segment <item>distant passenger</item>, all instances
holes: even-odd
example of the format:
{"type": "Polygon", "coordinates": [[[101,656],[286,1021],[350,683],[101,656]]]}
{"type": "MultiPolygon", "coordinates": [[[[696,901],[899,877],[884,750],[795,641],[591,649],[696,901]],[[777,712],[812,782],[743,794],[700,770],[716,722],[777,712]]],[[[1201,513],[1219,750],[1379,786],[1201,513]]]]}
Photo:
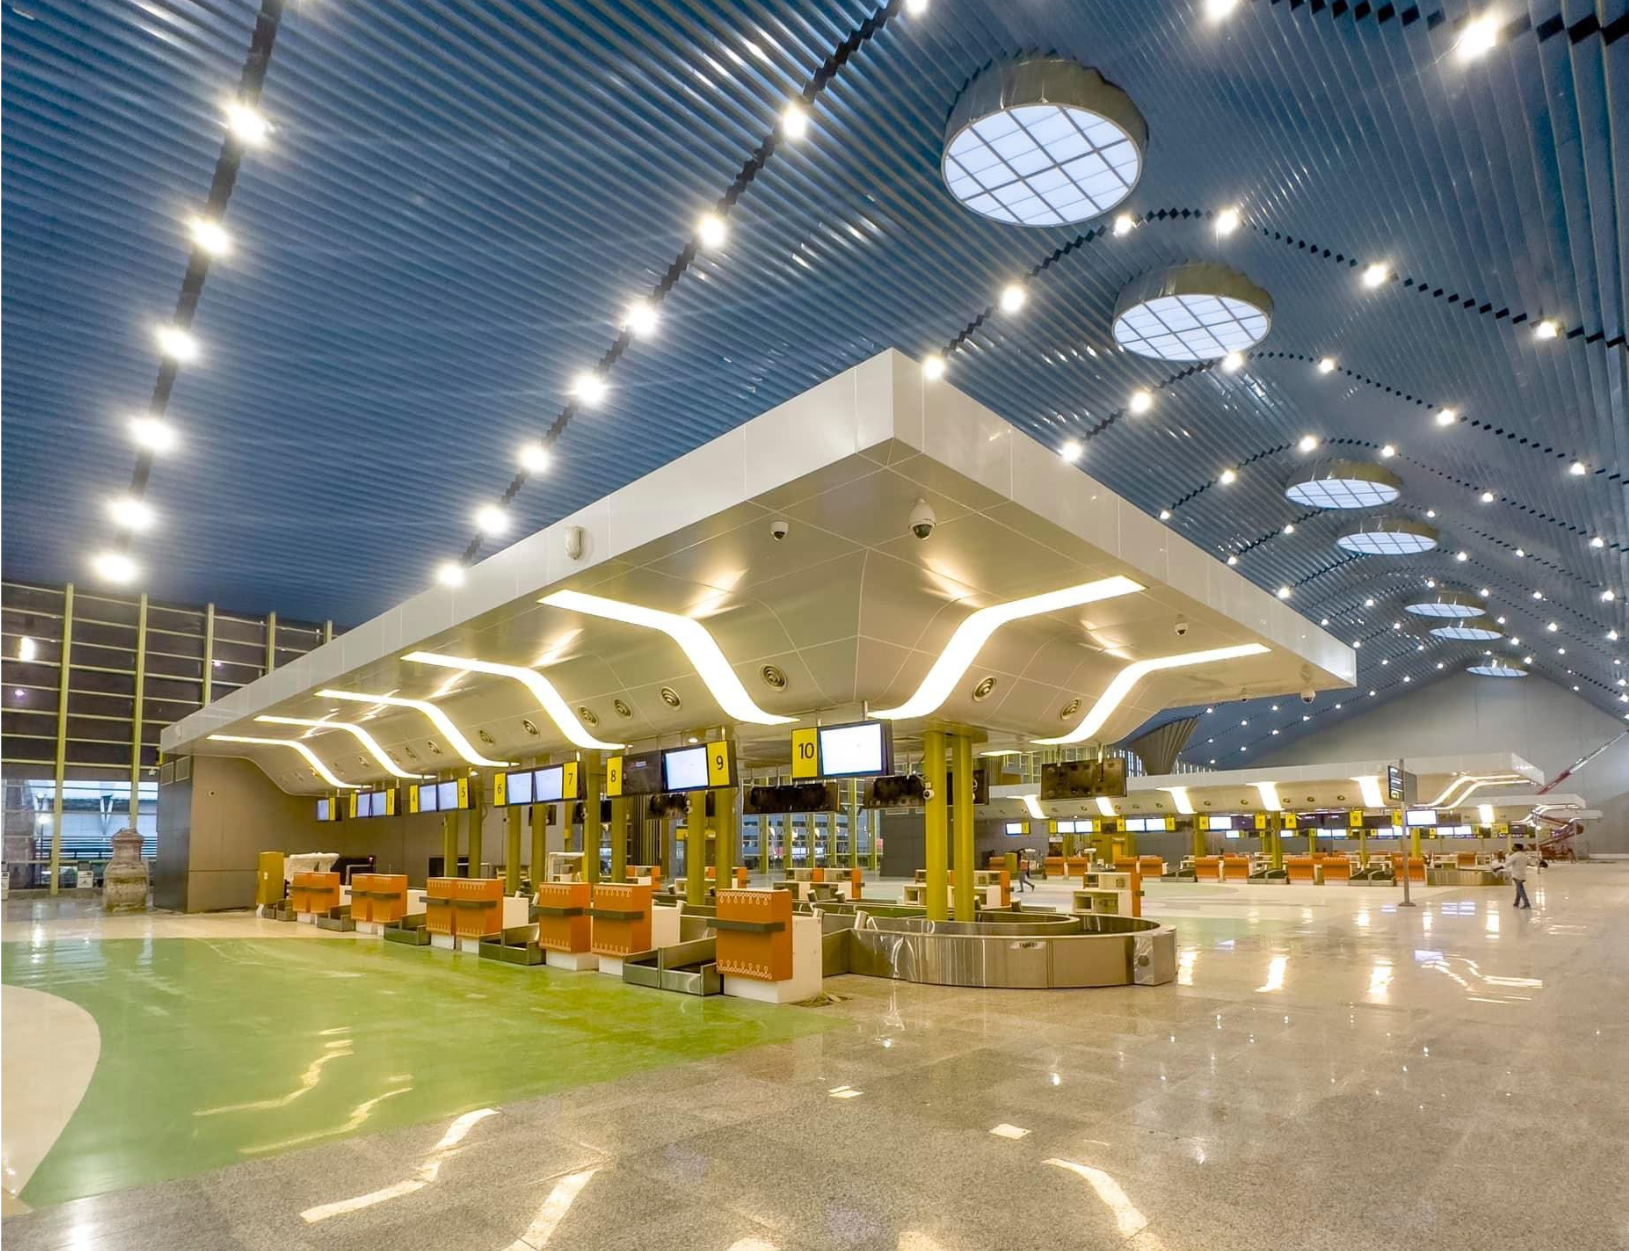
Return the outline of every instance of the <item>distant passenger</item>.
{"type": "Polygon", "coordinates": [[[1510,879],[1515,885],[1514,907],[1531,909],[1525,886],[1530,859],[1522,843],[1516,843],[1510,856],[1506,859],[1504,867],[1510,879]]]}
{"type": "Polygon", "coordinates": [[[1022,850],[1016,854],[1015,859],[1018,869],[1018,883],[1017,888],[1020,892],[1026,888],[1033,890],[1035,885],[1029,876],[1029,865],[1027,852],[1022,850]]]}

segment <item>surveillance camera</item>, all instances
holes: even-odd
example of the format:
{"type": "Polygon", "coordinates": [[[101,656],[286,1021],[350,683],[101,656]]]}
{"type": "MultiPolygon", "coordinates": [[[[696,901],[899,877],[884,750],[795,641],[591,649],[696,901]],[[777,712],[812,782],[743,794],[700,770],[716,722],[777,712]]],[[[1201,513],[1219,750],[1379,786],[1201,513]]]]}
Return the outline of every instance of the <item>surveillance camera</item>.
{"type": "Polygon", "coordinates": [[[922,793],[922,797],[925,802],[932,801],[935,795],[934,789],[930,786],[924,785],[922,793]]]}
{"type": "Polygon", "coordinates": [[[1316,697],[1316,691],[1310,688],[1300,691],[1300,698],[1303,703],[1310,704],[1314,702],[1316,697]]]}
{"type": "Polygon", "coordinates": [[[909,522],[911,532],[919,539],[925,540],[932,532],[936,525],[936,516],[930,505],[924,500],[918,498],[911,512],[909,522]]]}
{"type": "Polygon", "coordinates": [[[773,538],[778,541],[783,539],[787,536],[790,527],[788,522],[784,519],[778,518],[770,522],[770,532],[773,538]]]}
{"type": "Polygon", "coordinates": [[[1179,637],[1185,637],[1189,630],[1189,623],[1184,619],[1179,619],[1174,626],[1174,632],[1179,637]]]}

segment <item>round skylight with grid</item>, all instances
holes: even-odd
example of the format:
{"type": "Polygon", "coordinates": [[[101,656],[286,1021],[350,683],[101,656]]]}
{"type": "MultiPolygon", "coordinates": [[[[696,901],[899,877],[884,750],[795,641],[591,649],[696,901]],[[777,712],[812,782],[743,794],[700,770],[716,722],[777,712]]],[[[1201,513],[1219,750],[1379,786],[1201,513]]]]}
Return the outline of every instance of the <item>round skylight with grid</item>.
{"type": "Polygon", "coordinates": [[[1029,58],[993,66],[977,75],[959,97],[947,126],[942,171],[948,190],[969,209],[994,220],[1035,227],[1075,223],[1101,215],[1127,199],[1142,175],[1147,125],[1128,96],[1094,70],[1057,58],[1029,58]]]}
{"type": "Polygon", "coordinates": [[[1306,467],[1286,488],[1285,494],[1291,501],[1309,508],[1338,510],[1370,508],[1392,503],[1400,496],[1402,483],[1396,475],[1378,465],[1363,462],[1327,461],[1306,467]]]}
{"type": "Polygon", "coordinates": [[[1476,675],[1497,678],[1522,678],[1528,676],[1528,670],[1504,662],[1491,660],[1483,663],[1467,667],[1466,672],[1476,675]]]}
{"type": "Polygon", "coordinates": [[[1428,596],[1418,597],[1405,604],[1405,609],[1408,613],[1422,617],[1453,620],[1458,620],[1485,615],[1484,605],[1477,598],[1466,593],[1450,591],[1438,591],[1428,596]]]}
{"type": "Polygon", "coordinates": [[[1461,624],[1457,624],[1432,627],[1429,632],[1436,638],[1455,641],[1488,641],[1504,638],[1503,631],[1494,626],[1485,624],[1461,624]]]}
{"type": "Polygon", "coordinates": [[[1438,545],[1441,536],[1437,529],[1424,523],[1398,518],[1373,518],[1364,520],[1342,532],[1337,538],[1337,545],[1343,550],[1356,555],[1397,556],[1419,555],[1434,550],[1438,545]]]}
{"type": "Polygon", "coordinates": [[[1272,314],[1272,298],[1244,275],[1218,264],[1192,262],[1141,276],[1126,287],[1118,300],[1113,322],[1114,339],[1120,346],[1139,355],[1173,361],[1202,361],[1219,359],[1234,351],[1243,352],[1257,345],[1269,332],[1272,314]]]}

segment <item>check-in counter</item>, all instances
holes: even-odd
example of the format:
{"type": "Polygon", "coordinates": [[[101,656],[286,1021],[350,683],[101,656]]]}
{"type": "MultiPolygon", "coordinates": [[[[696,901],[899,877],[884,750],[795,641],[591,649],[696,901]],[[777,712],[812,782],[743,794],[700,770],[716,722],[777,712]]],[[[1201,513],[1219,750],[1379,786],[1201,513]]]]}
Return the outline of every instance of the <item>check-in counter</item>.
{"type": "MultiPolygon", "coordinates": [[[[425,928],[430,934],[433,945],[443,938],[450,940],[454,937],[454,911],[452,903],[453,885],[460,879],[441,877],[427,879],[425,895],[425,928]]],[[[452,946],[450,941],[439,945],[452,946]]]]}
{"type": "Polygon", "coordinates": [[[385,925],[398,923],[409,911],[409,892],[407,876],[390,874],[355,874],[352,879],[350,890],[351,914],[359,932],[381,934],[385,925]]]}
{"type": "Polygon", "coordinates": [[[1315,884],[1317,880],[1317,864],[1313,856],[1309,855],[1288,855],[1283,858],[1287,881],[1291,884],[1315,884]]]}
{"type": "Polygon", "coordinates": [[[1344,853],[1318,853],[1313,857],[1319,868],[1320,879],[1323,883],[1350,882],[1355,864],[1352,857],[1344,853]]]}
{"type": "MultiPolygon", "coordinates": [[[[745,888],[749,881],[749,873],[744,867],[738,867],[733,870],[733,881],[736,888],[745,888]]],[[[706,881],[711,882],[716,882],[716,866],[708,866],[706,870],[706,881]]]]}
{"type": "Polygon", "coordinates": [[[340,874],[331,872],[299,872],[294,874],[290,889],[291,906],[299,921],[312,923],[320,916],[326,917],[330,910],[339,906],[341,902],[341,889],[340,874]]]}
{"type": "Polygon", "coordinates": [[[1248,881],[1251,869],[1251,862],[1250,857],[1243,855],[1223,854],[1220,858],[1221,881],[1248,881]]]}
{"type": "MultiPolygon", "coordinates": [[[[1410,882],[1425,883],[1426,879],[1426,862],[1424,857],[1408,857],[1410,882]]],[[[1404,857],[1402,853],[1391,853],[1390,858],[1393,867],[1394,879],[1401,880],[1396,876],[1401,874],[1404,857]]]]}
{"type": "Polygon", "coordinates": [[[767,1002],[796,1002],[816,996],[822,984],[821,918],[794,914],[791,893],[784,890],[736,890],[719,891],[713,925],[716,931],[716,960],[724,994],[767,1002]]]}
{"type": "Polygon", "coordinates": [[[636,884],[649,885],[655,890],[660,890],[662,883],[662,873],[659,865],[627,865],[626,870],[627,880],[636,884]]]}
{"type": "Polygon", "coordinates": [[[654,905],[651,885],[635,883],[600,883],[593,887],[590,910],[590,948],[602,973],[620,977],[624,958],[680,942],[680,908],[654,905]]]}
{"type": "MultiPolygon", "coordinates": [[[[1011,906],[1011,879],[1009,871],[1004,869],[975,871],[974,877],[976,906],[987,909],[1006,908],[1011,906]]],[[[923,900],[920,891],[913,893],[908,885],[904,901],[919,903],[923,900]]],[[[913,885],[921,888],[925,885],[926,869],[917,869],[913,885]]],[[[955,870],[947,870],[947,883],[953,893],[955,882],[955,870]]]]}
{"type": "Polygon", "coordinates": [[[1044,876],[1049,879],[1057,877],[1076,877],[1088,871],[1092,866],[1091,858],[1087,856],[1072,856],[1067,858],[1060,856],[1046,856],[1043,862],[1044,876]]]}
{"type": "Polygon", "coordinates": [[[1196,881],[1203,882],[1218,882],[1222,880],[1222,857],[1218,855],[1194,856],[1193,863],[1196,881]]]}
{"type": "Polygon", "coordinates": [[[575,970],[594,969],[598,959],[591,950],[591,887],[585,882],[551,882],[538,885],[534,904],[538,920],[538,943],[548,966],[575,970]]]}
{"type": "Polygon", "coordinates": [[[1135,857],[1116,857],[1113,863],[1114,870],[1123,872],[1137,871],[1141,877],[1157,879],[1164,877],[1166,869],[1163,857],[1152,855],[1143,855],[1135,857]]]}

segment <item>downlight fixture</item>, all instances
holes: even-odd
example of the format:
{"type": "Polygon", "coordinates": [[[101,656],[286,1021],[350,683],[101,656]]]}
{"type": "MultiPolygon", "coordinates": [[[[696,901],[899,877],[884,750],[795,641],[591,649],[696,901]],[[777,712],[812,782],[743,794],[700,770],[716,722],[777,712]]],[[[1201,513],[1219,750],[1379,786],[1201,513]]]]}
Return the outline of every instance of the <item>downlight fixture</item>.
{"type": "Polygon", "coordinates": [[[1263,341],[1271,327],[1273,304],[1271,297],[1242,273],[1220,264],[1197,261],[1152,272],[1133,280],[1121,292],[1112,321],[1116,344],[1138,355],[1172,361],[1213,361],[1247,351],[1263,341]]]}
{"type": "Polygon", "coordinates": [[[1284,490],[1288,499],[1305,507],[1330,510],[1367,508],[1390,504],[1400,497],[1402,486],[1401,479],[1389,470],[1373,463],[1339,460],[1327,460],[1310,464],[1294,476],[1284,490]]]}
{"type": "Polygon", "coordinates": [[[1434,526],[1404,518],[1390,517],[1371,517],[1362,520],[1342,531],[1335,542],[1343,551],[1358,555],[1401,556],[1421,555],[1438,547],[1440,533],[1434,526]]]}
{"type": "Polygon", "coordinates": [[[1438,588],[1427,593],[1411,597],[1404,605],[1406,611],[1416,616],[1444,620],[1461,620],[1485,615],[1485,608],[1480,598],[1466,592],[1438,588]]]}
{"type": "Polygon", "coordinates": [[[1110,211],[1129,196],[1142,175],[1148,126],[1127,94],[1093,70],[1059,57],[1028,57],[991,65],[971,79],[952,108],[946,131],[942,173],[950,193],[968,209],[996,221],[1038,227],[1085,221],[1110,211]]]}

